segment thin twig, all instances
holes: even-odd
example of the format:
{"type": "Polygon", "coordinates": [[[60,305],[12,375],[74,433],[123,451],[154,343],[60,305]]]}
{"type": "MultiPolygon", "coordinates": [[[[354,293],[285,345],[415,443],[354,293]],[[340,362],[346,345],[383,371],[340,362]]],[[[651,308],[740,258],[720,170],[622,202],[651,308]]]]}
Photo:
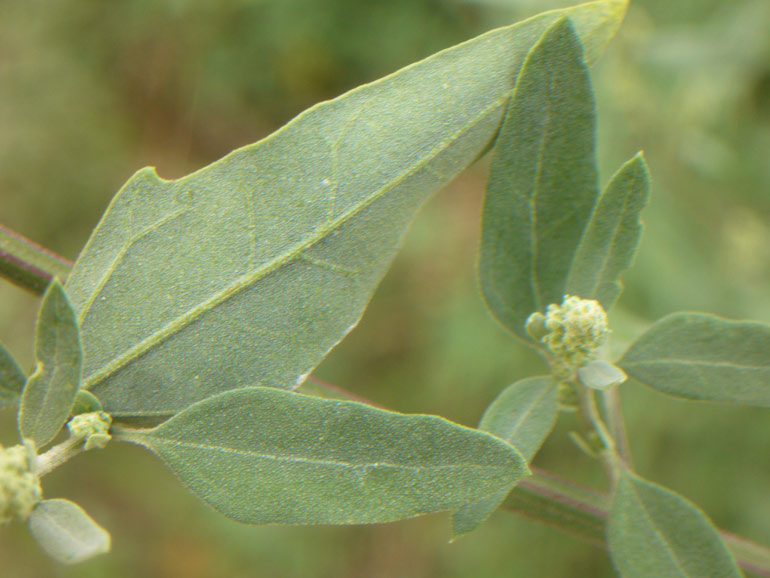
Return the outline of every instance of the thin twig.
{"type": "MultiPolygon", "coordinates": [[[[504,509],[532,518],[583,538],[589,542],[606,548],[604,528],[608,514],[610,500],[609,496],[532,467],[533,475],[519,483],[517,487],[507,498],[504,509]]],[[[65,279],[72,263],[0,225],[0,277],[4,277],[35,293],[42,294],[48,282],[55,276],[65,279]],[[19,268],[37,279],[37,283],[22,283],[13,275],[14,267],[19,268]]],[[[770,577],[770,548],[720,530],[720,534],[743,569],[763,577],[770,577]]],[[[80,451],[68,440],[39,457],[44,462],[37,467],[49,471],[61,463],[61,458],[70,458],[80,451]]],[[[382,406],[339,387],[311,376],[306,380],[336,396],[378,407],[382,406]]],[[[614,441],[621,439],[616,432],[612,431],[614,441]]],[[[608,420],[612,424],[612,411],[608,410],[608,420]]]]}
{"type": "Polygon", "coordinates": [[[35,469],[35,474],[41,478],[71,459],[83,451],[84,440],[75,437],[71,437],[63,442],[50,448],[49,450],[37,457],[35,469]]]}
{"type": "Polygon", "coordinates": [[[25,289],[36,294],[42,294],[52,279],[56,277],[65,280],[74,263],[52,252],[4,226],[0,224],[0,276],[25,289]]]}
{"type": "Polygon", "coordinates": [[[628,438],[622,411],[619,388],[616,386],[608,389],[602,392],[602,400],[609,428],[615,443],[616,450],[628,468],[633,468],[632,460],[628,438]]]}

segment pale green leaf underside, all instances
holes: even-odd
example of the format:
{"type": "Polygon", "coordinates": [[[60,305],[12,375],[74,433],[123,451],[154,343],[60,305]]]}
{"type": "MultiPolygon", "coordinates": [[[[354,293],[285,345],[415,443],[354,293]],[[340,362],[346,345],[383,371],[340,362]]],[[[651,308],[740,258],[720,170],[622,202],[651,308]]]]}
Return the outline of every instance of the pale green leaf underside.
{"type": "Polygon", "coordinates": [[[294,387],[355,324],[396,251],[408,223],[422,202],[480,155],[494,137],[522,60],[541,33],[559,17],[568,13],[592,56],[610,39],[623,16],[626,2],[609,0],[553,12],[481,36],[309,110],[265,140],[235,151],[212,165],[176,181],[161,180],[151,168],[140,171],[119,192],[79,258],[67,284],[80,318],[85,353],[84,384],[101,399],[106,410],[117,415],[169,414],[220,391],[247,386],[294,387]]]}
{"type": "Polygon", "coordinates": [[[576,373],[579,381],[583,386],[594,389],[603,390],[619,385],[626,381],[627,375],[616,366],[601,360],[595,360],[577,369],[576,373]]]}
{"type": "Polygon", "coordinates": [[[620,275],[631,266],[642,233],[641,210],[646,206],[649,196],[650,182],[649,173],[643,157],[640,153],[622,166],[610,181],[595,207],[578,247],[567,279],[565,293],[579,296],[584,299],[597,299],[607,312],[611,309],[621,292],[620,275]]]}
{"type": "Polygon", "coordinates": [[[53,439],[68,419],[80,382],[82,354],[76,315],[61,284],[55,279],[43,296],[36,325],[35,348],[36,369],[26,382],[20,401],[19,414],[19,431],[22,438],[34,441],[38,449],[53,439]]]}
{"type": "Polygon", "coordinates": [[[528,472],[525,461],[515,449],[496,437],[432,416],[399,414],[348,401],[328,400],[271,388],[246,388],[223,393],[193,405],[152,430],[120,432],[117,438],[145,445],[167,463],[185,485],[221,513],[236,520],[254,524],[354,524],[388,522],[436,511],[452,509],[508,486],[528,472]]]}
{"type": "Polygon", "coordinates": [[[629,376],[657,390],[671,395],[695,400],[726,401],[750,405],[770,407],[770,326],[761,323],[745,321],[733,321],[704,313],[677,313],[659,320],[634,343],[617,363],[629,376]]]}
{"type": "MultiPolygon", "coordinates": [[[[531,461],[555,425],[558,414],[558,385],[551,377],[534,377],[517,382],[505,389],[487,409],[480,423],[479,428],[495,435],[516,447],[527,462],[531,461]]],[[[512,486],[497,493],[465,506],[453,514],[452,523],[454,537],[473,531],[498,508],[512,488],[512,486]]]]}
{"type": "Polygon", "coordinates": [[[623,578],[646,578],[655,577],[678,578],[738,578],[742,575],[731,555],[715,528],[705,514],[687,500],[671,491],[626,473],[620,479],[613,502],[608,524],[608,544],[613,563],[623,578]]]}
{"type": "Polygon", "coordinates": [[[26,380],[25,374],[19,367],[14,358],[6,348],[0,345],[0,410],[4,407],[16,404],[26,380]]]}
{"type": "Polygon", "coordinates": [[[495,146],[482,217],[482,237],[479,262],[479,275],[486,302],[497,319],[512,332],[526,339],[525,321],[530,314],[562,301],[569,272],[598,195],[595,153],[595,108],[588,68],[583,59],[583,48],[569,20],[565,19],[553,26],[530,52],[519,76],[495,146]]]}
{"type": "Polygon", "coordinates": [[[479,428],[500,438],[517,447],[528,462],[532,460],[554,425],[558,411],[558,400],[557,383],[550,377],[532,377],[517,382],[504,389],[487,409],[482,417],[479,428]]]}
{"type": "Polygon", "coordinates": [[[81,508],[73,502],[62,499],[43,500],[36,505],[29,519],[30,531],[43,550],[56,561],[67,564],[73,564],[82,562],[96,555],[110,551],[111,539],[109,533],[100,526],[81,508]]]}

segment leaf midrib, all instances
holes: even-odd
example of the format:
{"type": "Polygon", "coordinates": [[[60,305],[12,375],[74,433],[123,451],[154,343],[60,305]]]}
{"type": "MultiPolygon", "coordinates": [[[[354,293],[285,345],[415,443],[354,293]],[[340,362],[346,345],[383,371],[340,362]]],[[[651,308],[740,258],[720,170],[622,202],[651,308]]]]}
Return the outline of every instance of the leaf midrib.
{"type": "Polygon", "coordinates": [[[83,388],[90,389],[102,382],[156,345],[173,336],[201,316],[260,279],[279,269],[325,238],[356,215],[424,167],[455,142],[459,136],[477,124],[481,119],[495,110],[501,108],[509,96],[509,92],[488,106],[458,130],[455,134],[438,145],[431,152],[396,179],[379,190],[374,192],[362,202],[354,206],[324,227],[317,230],[302,243],[296,245],[250,273],[238,277],[235,281],[206,300],[171,321],[154,333],[119,355],[83,380],[83,388]]]}
{"type": "Polygon", "coordinates": [[[674,365],[693,366],[722,367],[734,369],[765,371],[770,371],[770,365],[762,365],[758,366],[750,365],[742,365],[734,363],[702,360],[691,360],[676,358],[658,358],[654,359],[628,362],[621,360],[620,365],[625,368],[632,367],[642,367],[648,365],[664,365],[669,364],[674,365]]]}
{"type": "MultiPolygon", "coordinates": [[[[51,412],[49,408],[50,403],[54,397],[54,413],[60,413],[56,411],[59,404],[55,397],[62,389],[60,380],[58,379],[63,372],[65,375],[69,367],[65,367],[61,362],[60,358],[63,340],[62,338],[67,329],[64,324],[59,322],[59,316],[55,314],[54,341],[53,345],[54,355],[51,364],[53,367],[49,374],[45,369],[45,364],[42,360],[38,359],[38,363],[44,367],[44,372],[41,374],[40,379],[46,379],[47,383],[43,396],[41,408],[36,414],[33,427],[36,438],[40,432],[40,423],[43,418],[50,421],[51,412]]],[[[54,305],[58,307],[58,302],[54,305]]]]}
{"type": "MultiPolygon", "coordinates": [[[[525,423],[530,418],[542,401],[550,392],[554,384],[548,384],[540,389],[536,397],[531,400],[525,412],[520,415],[509,435],[506,435],[505,440],[512,445],[516,446],[515,441],[516,436],[525,423]]],[[[495,433],[489,430],[488,429],[489,433],[495,433]]]]}
{"type": "Polygon", "coordinates": [[[153,448],[151,440],[157,442],[159,446],[167,445],[176,448],[218,452],[234,455],[279,462],[302,463],[357,470],[381,468],[388,468],[400,470],[412,470],[416,471],[431,470],[476,469],[498,469],[506,471],[510,469],[502,465],[498,466],[492,465],[463,463],[459,464],[440,464],[425,466],[398,464],[382,461],[359,463],[348,462],[330,459],[324,459],[308,457],[280,455],[215,445],[187,442],[156,436],[142,434],[131,436],[133,440],[153,448]]]}
{"type": "Polygon", "coordinates": [[[671,547],[668,540],[665,535],[657,526],[651,516],[648,509],[638,492],[633,482],[630,482],[630,490],[636,500],[637,500],[645,518],[656,535],[662,542],[665,550],[676,567],[682,574],[683,578],[688,578],[691,576],[683,566],[679,559],[679,558],[671,547]]]}
{"type": "Polygon", "coordinates": [[[63,525],[59,523],[57,518],[44,509],[41,513],[47,520],[47,522],[61,531],[63,535],[67,536],[72,543],[73,543],[83,551],[90,551],[90,542],[87,540],[81,540],[73,530],[72,526],[63,525]]]}
{"type": "MultiPolygon", "coordinates": [[[[603,284],[605,273],[612,259],[617,239],[622,229],[622,225],[625,224],[626,212],[631,199],[632,192],[630,187],[624,191],[622,207],[615,222],[612,233],[611,241],[602,252],[601,259],[602,263],[599,271],[597,274],[592,287],[588,295],[579,296],[586,299],[596,299],[599,287],[603,284]]],[[[609,196],[610,192],[609,188],[614,184],[610,181],[605,190],[596,200],[582,233],[572,260],[566,286],[570,287],[572,283],[573,270],[572,265],[574,265],[575,259],[580,256],[589,231],[600,208],[605,195],[609,196]]],[[[619,283],[618,278],[614,282],[619,283]]]]}

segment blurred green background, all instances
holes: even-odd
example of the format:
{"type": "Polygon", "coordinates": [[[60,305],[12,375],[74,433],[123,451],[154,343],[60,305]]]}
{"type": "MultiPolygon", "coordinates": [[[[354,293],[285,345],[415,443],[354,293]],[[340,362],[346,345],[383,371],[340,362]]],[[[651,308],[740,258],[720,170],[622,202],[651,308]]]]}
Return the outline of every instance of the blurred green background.
{"type": "MultiPolygon", "coordinates": [[[[183,175],[269,133],[305,108],[484,31],[569,2],[557,0],[220,0],[214,3],[179,0],[63,0],[47,3],[0,0],[0,222],[74,259],[118,187],[139,167],[153,164],[166,179],[183,175]]],[[[770,321],[770,3],[766,0],[634,0],[625,24],[594,71],[600,119],[600,153],[603,178],[639,149],[645,149],[654,178],[653,201],[645,213],[646,233],[634,268],[625,276],[626,291],[612,319],[619,350],[652,320],[679,309],[705,310],[732,317],[770,321]]],[[[138,448],[118,445],[77,458],[44,480],[46,496],[74,498],[113,533],[114,553],[70,569],[49,563],[19,524],[0,529],[0,574],[4,578],[93,577],[197,578],[308,577],[612,577],[606,553],[571,536],[503,511],[475,533],[448,546],[448,517],[440,515],[385,526],[296,528],[240,526],[215,513],[185,491],[158,460],[138,448]]],[[[542,365],[486,313],[476,287],[474,264],[486,163],[481,161],[423,209],[403,249],[358,329],[316,370],[319,377],[402,411],[436,413],[472,426],[498,391],[513,381],[542,370],[542,365]]],[[[694,499],[721,527],[770,544],[770,411],[678,402],[629,383],[622,389],[633,451],[639,472],[694,499]]],[[[29,368],[37,299],[0,280],[0,339],[29,368]]],[[[537,465],[587,484],[602,485],[602,470],[565,439],[572,424],[566,417],[535,461],[537,465]]],[[[14,444],[13,415],[0,414],[0,442],[14,444]]]]}

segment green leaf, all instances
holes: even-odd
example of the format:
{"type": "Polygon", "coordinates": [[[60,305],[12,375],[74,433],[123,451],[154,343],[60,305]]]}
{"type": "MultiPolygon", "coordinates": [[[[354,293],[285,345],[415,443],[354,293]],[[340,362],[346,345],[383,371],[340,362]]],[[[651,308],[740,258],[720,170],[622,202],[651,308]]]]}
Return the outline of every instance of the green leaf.
{"type": "Polygon", "coordinates": [[[549,377],[532,377],[514,383],[501,392],[484,413],[479,425],[479,429],[491,433],[513,445],[519,450],[527,462],[531,461],[554,426],[558,412],[558,387],[556,381],[549,377]]]}
{"type": "Polygon", "coordinates": [[[533,43],[559,16],[570,15],[593,57],[615,32],[626,8],[625,1],[609,0],[548,13],[486,34],[310,109],[267,139],[235,151],[218,162],[176,181],[162,180],[152,168],[139,171],[117,195],[80,256],[67,284],[79,316],[85,352],[84,387],[95,392],[108,412],[118,415],[167,415],[221,391],[248,386],[294,387],[353,328],[398,248],[408,224],[423,201],[482,154],[494,138],[519,68],[533,43]]]}
{"type": "Polygon", "coordinates": [[[595,150],[595,108],[588,68],[583,59],[583,48],[569,20],[562,19],[546,32],[529,54],[520,74],[496,143],[483,210],[479,273],[484,296],[491,311],[503,325],[520,337],[527,339],[524,325],[528,316],[552,303],[560,303],[565,293],[567,279],[576,253],[598,195],[595,150]]]}
{"type": "Polygon", "coordinates": [[[579,296],[585,299],[597,299],[607,312],[611,309],[623,289],[619,280],[621,273],[630,267],[642,234],[641,211],[646,205],[649,197],[650,182],[649,173],[643,157],[640,153],[622,166],[610,181],[595,207],[575,254],[567,281],[565,293],[579,296]]]}
{"type": "Polygon", "coordinates": [[[0,410],[4,407],[16,404],[23,387],[27,377],[17,364],[14,358],[6,348],[0,345],[0,410]]]}
{"type": "MultiPolygon", "coordinates": [[[[551,377],[534,377],[517,382],[505,389],[486,410],[479,425],[480,430],[489,432],[506,441],[518,449],[527,462],[531,461],[555,425],[558,414],[558,385],[551,377]]],[[[452,515],[453,537],[457,537],[473,530],[489,517],[503,502],[513,486],[464,506],[452,515]]]]}
{"type": "Polygon", "coordinates": [[[41,500],[36,506],[29,519],[29,526],[33,536],[46,553],[58,562],[69,564],[79,563],[99,554],[110,551],[111,541],[109,533],[100,526],[78,505],[70,501],[62,499],[41,500]]]}
{"type": "Polygon", "coordinates": [[[683,312],[670,315],[658,321],[635,342],[617,363],[630,377],[663,393],[694,400],[727,401],[744,404],[770,407],[770,326],[761,323],[745,321],[732,321],[708,314],[683,312]]]}
{"type": "Polygon", "coordinates": [[[82,414],[102,411],[103,407],[97,397],[87,390],[81,389],[77,391],[71,410],[71,415],[76,416],[82,414]]]}
{"type": "Polygon", "coordinates": [[[38,449],[53,439],[68,419],[79,387],[82,361],[82,352],[76,315],[64,290],[58,280],[54,280],[43,297],[36,325],[35,346],[36,369],[27,381],[22,394],[19,411],[19,429],[21,437],[33,441],[38,449]]]}
{"type": "Polygon", "coordinates": [[[188,487],[218,511],[238,521],[256,524],[354,524],[387,522],[436,511],[452,509],[506,487],[529,472],[523,458],[513,447],[489,434],[466,428],[435,416],[399,414],[348,401],[328,400],[271,388],[245,388],[220,394],[195,404],[152,430],[118,430],[116,439],[142,444],[161,457],[188,487]]]}
{"type": "Polygon", "coordinates": [[[626,381],[627,377],[625,373],[616,366],[601,360],[597,360],[589,363],[584,366],[577,369],[577,376],[581,384],[592,389],[605,390],[609,388],[620,384],[626,381]]]}
{"type": "Polygon", "coordinates": [[[671,491],[646,481],[626,472],[621,478],[615,493],[608,523],[608,544],[613,563],[623,578],[646,578],[655,577],[678,578],[738,578],[742,575],[731,555],[715,528],[703,512],[684,498],[671,491]]]}

